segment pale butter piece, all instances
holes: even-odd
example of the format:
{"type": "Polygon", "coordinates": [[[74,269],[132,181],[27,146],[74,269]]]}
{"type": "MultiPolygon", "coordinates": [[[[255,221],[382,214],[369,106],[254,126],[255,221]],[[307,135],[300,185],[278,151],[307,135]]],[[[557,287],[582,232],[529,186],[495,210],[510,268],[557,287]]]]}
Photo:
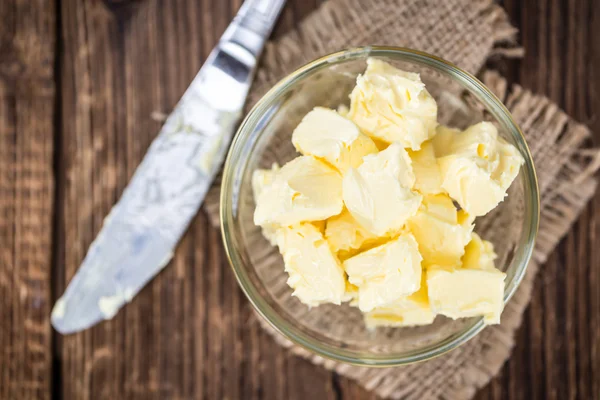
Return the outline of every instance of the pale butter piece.
{"type": "Polygon", "coordinates": [[[317,228],[322,235],[324,235],[325,231],[326,224],[326,220],[320,220],[318,221],[312,221],[311,224],[317,228]]]}
{"type": "Polygon", "coordinates": [[[361,226],[376,236],[383,236],[398,232],[402,227],[408,218],[415,215],[423,197],[411,189],[416,181],[411,165],[411,161],[407,153],[399,143],[393,143],[387,149],[376,154],[365,156],[362,165],[356,169],[350,169],[343,178],[343,200],[348,210],[361,226]]]}
{"type": "Polygon", "coordinates": [[[357,306],[358,304],[358,287],[346,281],[346,286],[344,294],[342,298],[343,303],[344,302],[348,302],[352,306],[357,306]]]}
{"type": "Polygon", "coordinates": [[[339,262],[332,252],[328,244],[317,227],[309,223],[305,223],[287,227],[277,230],[276,239],[285,264],[285,269],[289,276],[287,283],[294,290],[293,294],[303,303],[310,306],[316,306],[325,303],[341,304],[344,298],[346,287],[345,274],[339,262]]]}
{"type": "MultiPolygon", "coordinates": [[[[253,195],[256,202],[265,187],[269,186],[274,180],[279,168],[278,164],[275,162],[270,170],[264,169],[258,169],[253,172],[251,183],[252,185],[253,195]]],[[[275,233],[279,226],[270,224],[266,224],[262,226],[262,231],[263,235],[272,245],[276,245],[275,233]]]]}
{"type": "Polygon", "coordinates": [[[260,195],[265,187],[269,186],[274,180],[276,175],[280,168],[277,163],[273,163],[271,169],[256,169],[253,173],[251,181],[253,193],[254,198],[257,199],[260,195]]]}
{"type": "Polygon", "coordinates": [[[437,264],[447,266],[459,266],[464,252],[465,247],[471,239],[471,233],[473,229],[473,220],[462,211],[457,210],[451,198],[445,194],[424,196],[423,201],[416,214],[408,219],[407,226],[419,244],[419,250],[424,260],[425,265],[437,264]]]}
{"type": "Polygon", "coordinates": [[[471,233],[471,240],[465,249],[465,253],[462,259],[462,265],[458,268],[447,268],[436,266],[428,267],[426,271],[429,301],[433,311],[455,319],[465,317],[483,316],[485,324],[496,324],[500,322],[500,316],[504,306],[504,282],[506,275],[494,267],[495,252],[491,243],[480,238],[476,233],[471,233]]]}
{"type": "Polygon", "coordinates": [[[347,117],[350,111],[348,106],[344,104],[340,104],[337,108],[336,110],[339,115],[345,117],[347,117]]]}
{"type": "Polygon", "coordinates": [[[350,168],[357,168],[362,162],[363,156],[377,152],[378,150],[373,141],[367,136],[361,133],[359,128],[350,120],[340,115],[336,111],[321,107],[316,107],[306,115],[294,131],[292,137],[292,143],[300,153],[324,159],[343,173],[350,168]]]}
{"type": "Polygon", "coordinates": [[[492,243],[486,240],[483,240],[477,233],[473,232],[471,234],[471,240],[465,248],[465,253],[462,258],[462,267],[469,269],[494,269],[495,267],[494,261],[497,257],[492,243]]]}
{"type": "Polygon", "coordinates": [[[377,237],[364,228],[355,220],[346,208],[339,215],[331,217],[326,221],[325,236],[331,247],[334,252],[355,250],[360,248],[367,241],[376,239],[377,237]]]}
{"type": "Polygon", "coordinates": [[[496,324],[500,322],[500,316],[503,309],[504,281],[506,275],[497,269],[472,269],[460,268],[456,269],[434,268],[428,268],[426,272],[429,299],[432,311],[454,319],[468,317],[483,316],[485,324],[496,324]]]}
{"type": "Polygon", "coordinates": [[[365,322],[368,328],[381,327],[396,327],[426,325],[433,323],[436,315],[431,309],[429,302],[425,274],[423,274],[420,289],[416,292],[408,296],[402,298],[390,304],[376,308],[364,315],[365,322]]]}
{"type": "Polygon", "coordinates": [[[472,126],[463,132],[455,135],[444,155],[437,160],[442,174],[442,188],[446,190],[454,200],[456,200],[465,211],[474,216],[485,215],[494,208],[504,199],[507,189],[516,177],[521,166],[524,162],[523,158],[515,148],[499,137],[496,127],[487,121],[472,126]]]}
{"type": "Polygon", "coordinates": [[[385,244],[358,254],[344,261],[343,266],[348,276],[348,281],[358,287],[358,305],[361,311],[368,312],[379,306],[383,306],[415,292],[419,289],[421,281],[421,262],[422,258],[418,250],[417,242],[411,234],[405,233],[385,244]]]}
{"type": "Polygon", "coordinates": [[[458,129],[448,127],[444,125],[438,125],[434,136],[430,141],[433,147],[435,156],[438,158],[448,155],[451,151],[452,142],[456,136],[462,132],[458,129]]]}
{"type": "Polygon", "coordinates": [[[356,86],[351,94],[351,105],[348,117],[356,123],[367,135],[388,143],[400,142],[406,148],[418,150],[423,142],[434,135],[437,124],[437,104],[433,98],[426,89],[418,74],[402,71],[381,60],[370,58],[367,61],[367,68],[364,74],[358,77],[356,86]]]}
{"type": "Polygon", "coordinates": [[[258,198],[254,216],[255,225],[265,226],[270,225],[287,226],[306,221],[319,221],[340,213],[343,207],[342,192],[342,178],[339,172],[325,163],[311,156],[300,156],[284,165],[279,171],[270,185],[264,187],[258,198]]]}
{"type": "Polygon", "coordinates": [[[439,194],[445,192],[442,188],[442,177],[440,168],[438,164],[433,145],[430,141],[426,141],[421,145],[421,149],[417,151],[407,151],[412,161],[412,167],[416,179],[415,182],[414,189],[425,195],[434,194],[439,194]]]}

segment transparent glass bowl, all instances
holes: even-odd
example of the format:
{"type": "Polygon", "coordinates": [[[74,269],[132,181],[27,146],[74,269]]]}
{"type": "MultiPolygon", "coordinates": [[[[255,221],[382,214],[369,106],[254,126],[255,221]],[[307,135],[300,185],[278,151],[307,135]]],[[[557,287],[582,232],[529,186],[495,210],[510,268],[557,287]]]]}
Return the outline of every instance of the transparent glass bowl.
{"type": "Polygon", "coordinates": [[[491,213],[476,220],[476,231],[494,244],[498,257],[495,265],[506,273],[504,300],[508,301],[522,279],[532,252],[539,220],[539,195],[533,163],[522,133],[503,104],[476,78],[453,65],[434,56],[409,49],[373,46],[347,50],[329,55],[305,65],[276,84],[255,106],[244,120],[231,146],[224,170],[221,197],[221,215],[223,239],[228,258],[241,287],[259,314],[277,330],[293,342],[325,357],[347,363],[369,366],[395,366],[432,358],[463,344],[484,328],[481,318],[452,320],[439,315],[432,325],[418,327],[366,329],[360,310],[346,305],[323,305],[310,309],[291,296],[292,291],[286,284],[287,275],[277,248],[270,245],[253,222],[254,204],[251,185],[252,172],[258,168],[269,168],[275,161],[281,166],[298,155],[291,144],[292,132],[304,115],[316,106],[336,108],[341,104],[347,104],[357,76],[365,70],[367,57],[377,57],[402,69],[419,73],[437,102],[440,122],[460,129],[483,120],[496,124],[502,137],[517,147],[526,160],[506,199],[491,213]]]}

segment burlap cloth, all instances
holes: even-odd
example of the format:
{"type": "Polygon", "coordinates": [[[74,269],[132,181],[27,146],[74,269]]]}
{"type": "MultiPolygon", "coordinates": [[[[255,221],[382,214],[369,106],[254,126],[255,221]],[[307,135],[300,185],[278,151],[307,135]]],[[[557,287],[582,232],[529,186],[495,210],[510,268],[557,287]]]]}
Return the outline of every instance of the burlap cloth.
{"type": "MultiPolygon", "coordinates": [[[[442,57],[473,73],[477,73],[508,107],[527,137],[537,170],[541,195],[541,210],[540,229],[533,257],[524,280],[504,311],[501,325],[489,327],[462,347],[431,361],[397,368],[375,369],[356,367],[323,359],[295,346],[261,320],[263,326],[281,345],[319,365],[356,380],[359,384],[383,397],[409,399],[462,399],[471,397],[497,373],[509,355],[514,344],[514,334],[521,322],[523,312],[530,299],[532,284],[537,271],[560,239],[567,231],[596,189],[596,181],[593,175],[600,165],[600,150],[584,147],[590,133],[587,128],[573,120],[546,98],[534,95],[518,86],[507,88],[506,81],[495,72],[480,70],[491,55],[519,56],[523,50],[514,45],[515,28],[511,26],[503,9],[488,0],[330,0],[301,23],[298,28],[277,41],[268,45],[249,100],[249,107],[278,80],[301,65],[320,56],[348,47],[371,44],[403,46],[422,50],[442,57]]],[[[205,208],[215,225],[219,225],[218,212],[219,183],[217,181],[206,199],[205,208]]]]}

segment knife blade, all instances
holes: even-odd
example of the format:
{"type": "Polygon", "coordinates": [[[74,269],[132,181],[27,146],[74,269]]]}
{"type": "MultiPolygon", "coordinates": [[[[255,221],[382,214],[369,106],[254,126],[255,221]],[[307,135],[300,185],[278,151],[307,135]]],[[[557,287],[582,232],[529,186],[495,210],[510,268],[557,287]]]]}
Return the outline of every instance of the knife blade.
{"type": "Polygon", "coordinates": [[[166,266],[172,257],[174,249],[202,202],[223,160],[246,99],[262,49],[286,0],[246,0],[212,52],[166,121],[122,195],[105,220],[103,226],[62,297],[58,299],[52,311],[51,322],[56,330],[64,334],[76,332],[87,328],[102,320],[111,319],[123,305],[130,301],[153,276],[166,266]]]}

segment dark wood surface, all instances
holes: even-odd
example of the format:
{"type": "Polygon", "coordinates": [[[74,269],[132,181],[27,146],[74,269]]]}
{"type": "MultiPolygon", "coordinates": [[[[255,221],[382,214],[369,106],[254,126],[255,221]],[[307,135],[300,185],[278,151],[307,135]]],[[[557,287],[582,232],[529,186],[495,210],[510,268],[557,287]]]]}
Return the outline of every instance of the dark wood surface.
{"type": "Polygon", "coordinates": [[[56,33],[56,14],[53,2],[45,0],[24,2],[0,1],[0,399],[34,398],[47,396],[51,380],[52,343],[49,316],[51,304],[51,260],[53,189],[53,160],[52,155],[55,131],[54,118],[56,99],[54,72],[56,33]]]}
{"type": "MultiPolygon", "coordinates": [[[[221,249],[220,235],[200,212],[183,239],[171,264],[114,319],[85,332],[65,337],[53,333],[48,322],[51,306],[75,272],[108,211],[120,195],[160,125],[151,115],[170,111],[239,6],[242,0],[0,0],[0,399],[238,399],[366,399],[375,398],[350,381],[286,353],[252,320],[249,305],[237,285],[221,249]]],[[[540,272],[512,357],[495,379],[478,393],[477,399],[600,399],[600,198],[598,194],[540,272]]],[[[600,2],[592,0],[508,0],[504,3],[527,51],[524,59],[494,63],[510,80],[551,98],[577,119],[590,125],[595,132],[594,143],[600,146],[600,2]]],[[[318,0],[290,0],[274,34],[283,34],[319,5],[318,0]]]]}

